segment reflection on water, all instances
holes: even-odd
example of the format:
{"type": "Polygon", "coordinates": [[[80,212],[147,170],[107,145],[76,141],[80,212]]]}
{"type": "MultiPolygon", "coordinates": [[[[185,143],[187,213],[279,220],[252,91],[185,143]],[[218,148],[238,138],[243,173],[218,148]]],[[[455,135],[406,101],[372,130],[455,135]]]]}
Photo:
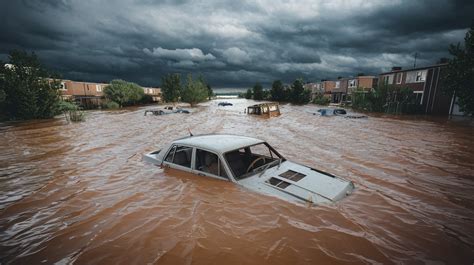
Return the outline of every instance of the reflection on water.
{"type": "Polygon", "coordinates": [[[243,110],[251,101],[235,99],[233,107],[217,107],[216,100],[205,104],[188,115],[143,116],[143,108],[109,112],[101,111],[90,112],[85,123],[68,125],[60,119],[46,121],[5,124],[0,127],[0,263],[35,264],[39,263],[136,264],[156,263],[233,264],[246,264],[413,263],[428,263],[471,264],[474,260],[474,127],[471,121],[454,121],[432,118],[371,116],[363,120],[315,116],[315,106],[282,106],[282,117],[267,119],[244,115],[243,110]],[[234,133],[265,139],[287,158],[339,175],[354,182],[357,188],[353,195],[336,204],[315,207],[293,204],[245,190],[231,183],[174,172],[167,172],[141,161],[141,155],[187,133],[188,127],[194,133],[234,133]]]}

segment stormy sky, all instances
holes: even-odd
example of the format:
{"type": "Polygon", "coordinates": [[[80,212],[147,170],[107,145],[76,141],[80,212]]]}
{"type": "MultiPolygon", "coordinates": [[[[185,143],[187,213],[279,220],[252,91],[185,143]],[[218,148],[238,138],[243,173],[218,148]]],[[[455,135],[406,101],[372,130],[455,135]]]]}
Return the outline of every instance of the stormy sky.
{"type": "Polygon", "coordinates": [[[213,87],[248,87],[258,81],[267,86],[276,78],[288,82],[300,77],[307,81],[335,78],[339,76],[352,76],[358,73],[375,74],[388,70],[393,66],[412,67],[415,52],[419,53],[417,66],[433,64],[441,57],[448,57],[448,44],[461,42],[474,17],[474,1],[424,0],[332,0],[292,1],[270,0],[247,1],[225,0],[166,0],[162,1],[142,0],[119,0],[115,1],[97,0],[18,0],[12,1],[0,0],[0,60],[5,61],[10,50],[19,49],[36,52],[46,67],[59,73],[66,79],[106,82],[118,78],[136,82],[142,85],[159,85],[161,77],[167,73],[185,73],[203,74],[213,87]]]}

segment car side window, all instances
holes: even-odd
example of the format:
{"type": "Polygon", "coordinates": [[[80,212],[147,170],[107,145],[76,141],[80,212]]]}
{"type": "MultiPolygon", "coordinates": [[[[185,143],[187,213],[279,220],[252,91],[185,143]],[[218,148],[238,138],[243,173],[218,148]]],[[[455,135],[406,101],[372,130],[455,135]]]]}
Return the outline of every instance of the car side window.
{"type": "Polygon", "coordinates": [[[227,178],[228,178],[225,170],[222,163],[216,154],[204,150],[196,149],[196,157],[195,168],[196,170],[211,174],[222,177],[227,178]]]}
{"type": "Polygon", "coordinates": [[[178,165],[186,167],[191,168],[192,147],[182,146],[174,146],[167,156],[165,160],[165,161],[178,165]]]}
{"type": "Polygon", "coordinates": [[[172,162],[173,160],[174,155],[176,148],[176,146],[173,146],[171,149],[171,150],[168,154],[165,159],[166,162],[172,162]]]}

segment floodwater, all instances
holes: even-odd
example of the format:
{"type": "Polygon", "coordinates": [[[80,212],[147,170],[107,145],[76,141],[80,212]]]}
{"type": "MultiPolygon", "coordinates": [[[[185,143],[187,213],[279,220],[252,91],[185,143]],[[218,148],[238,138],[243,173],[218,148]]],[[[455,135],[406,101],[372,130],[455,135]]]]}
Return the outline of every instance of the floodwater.
{"type": "Polygon", "coordinates": [[[283,105],[281,117],[266,119],[243,114],[244,107],[254,102],[233,98],[234,107],[217,107],[217,101],[208,102],[186,114],[158,116],[143,116],[144,107],[115,111],[89,111],[86,123],[68,124],[60,117],[53,120],[0,124],[0,264],[7,264],[338,264],[472,264],[474,260],[474,125],[471,120],[457,121],[440,118],[379,116],[370,115],[368,119],[347,119],[340,117],[321,117],[312,114],[318,107],[283,105]],[[288,159],[339,175],[354,182],[357,189],[351,196],[335,204],[318,206],[291,203],[249,191],[232,183],[163,170],[142,162],[141,155],[179,137],[186,136],[188,127],[194,134],[211,133],[228,133],[252,136],[266,140],[288,159]]]}

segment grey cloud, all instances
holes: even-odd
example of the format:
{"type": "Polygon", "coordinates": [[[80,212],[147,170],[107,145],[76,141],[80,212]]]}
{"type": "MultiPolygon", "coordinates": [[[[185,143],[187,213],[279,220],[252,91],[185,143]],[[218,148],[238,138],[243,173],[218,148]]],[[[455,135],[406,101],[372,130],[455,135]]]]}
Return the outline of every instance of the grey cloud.
{"type": "Polygon", "coordinates": [[[146,54],[155,56],[159,58],[169,59],[179,61],[200,61],[213,60],[217,58],[210,53],[204,54],[201,49],[197,48],[185,49],[165,49],[160,47],[156,47],[152,51],[147,48],[142,49],[146,54]]]}
{"type": "Polygon", "coordinates": [[[170,73],[203,73],[212,86],[249,86],[258,81],[267,85],[277,78],[289,83],[300,76],[309,81],[359,73],[376,74],[396,65],[407,67],[413,64],[413,53],[418,52],[420,65],[434,63],[439,57],[448,56],[447,50],[448,44],[462,41],[466,30],[470,25],[474,11],[473,1],[425,0],[416,1],[404,0],[395,1],[339,0],[328,1],[318,0],[286,1],[282,0],[242,1],[217,1],[183,0],[179,1],[119,0],[113,3],[103,0],[77,1],[68,0],[56,1],[47,0],[43,1],[24,0],[20,1],[1,1],[0,6],[0,54],[3,58],[11,49],[24,49],[36,52],[47,67],[63,74],[65,78],[99,81],[121,78],[147,85],[158,85],[163,74],[170,73]]]}
{"type": "Polygon", "coordinates": [[[227,61],[229,63],[237,65],[243,65],[246,63],[250,62],[251,60],[250,56],[244,51],[237,47],[233,47],[227,49],[222,52],[224,57],[227,61]]]}

